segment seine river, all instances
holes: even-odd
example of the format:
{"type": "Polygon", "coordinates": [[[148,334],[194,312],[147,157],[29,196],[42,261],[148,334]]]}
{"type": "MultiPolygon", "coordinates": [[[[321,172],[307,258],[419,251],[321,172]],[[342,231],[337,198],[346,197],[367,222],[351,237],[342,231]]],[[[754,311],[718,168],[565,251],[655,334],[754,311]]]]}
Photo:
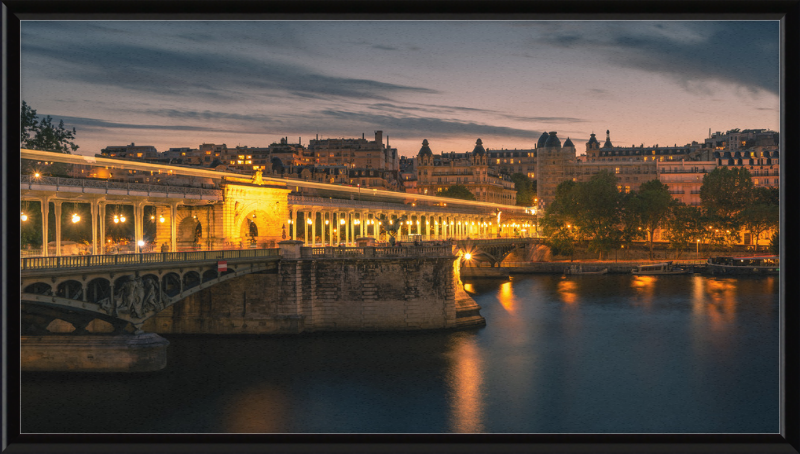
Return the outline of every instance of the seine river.
{"type": "Polygon", "coordinates": [[[570,277],[538,275],[502,280],[468,280],[464,286],[481,306],[488,326],[466,331],[406,333],[340,333],[277,337],[227,337],[165,336],[171,341],[167,370],[143,375],[25,373],[22,377],[22,432],[47,433],[392,433],[773,433],[779,431],[779,347],[778,278],[711,278],[695,276],[636,277],[629,275],[582,276],[570,277]]]}

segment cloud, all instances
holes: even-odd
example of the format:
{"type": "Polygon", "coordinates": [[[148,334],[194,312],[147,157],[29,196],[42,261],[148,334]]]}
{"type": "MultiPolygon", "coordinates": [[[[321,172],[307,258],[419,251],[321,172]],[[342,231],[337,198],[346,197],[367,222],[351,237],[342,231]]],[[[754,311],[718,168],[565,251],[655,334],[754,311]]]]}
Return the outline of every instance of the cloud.
{"type": "Polygon", "coordinates": [[[31,59],[43,59],[58,67],[60,78],[95,85],[102,85],[128,90],[153,93],[163,96],[199,98],[214,101],[231,101],[289,93],[301,97],[334,97],[356,99],[390,100],[392,95],[408,93],[435,94],[439,91],[426,88],[388,83],[370,79],[334,76],[299,65],[287,63],[264,54],[245,57],[231,53],[223,54],[215,53],[216,48],[210,47],[202,52],[120,43],[85,41],[64,46],[23,42],[23,57],[31,59]]]}
{"type": "Polygon", "coordinates": [[[156,130],[193,131],[238,133],[247,132],[239,130],[210,128],[203,126],[148,124],[119,123],[96,119],[83,117],[77,117],[57,115],[52,115],[53,117],[64,121],[66,128],[67,124],[70,128],[75,127],[80,134],[82,128],[91,130],[104,129],[133,129],[156,130]]]}
{"type": "Polygon", "coordinates": [[[535,42],[565,49],[583,49],[598,54],[610,64],[666,76],[672,79],[687,91],[697,94],[708,94],[714,91],[714,83],[724,83],[736,85],[751,93],[762,91],[778,94],[779,25],[777,21],[732,21],[709,23],[711,22],[647,22],[622,26],[617,22],[581,25],[565,23],[560,29],[537,37],[535,42]]]}
{"type": "Polygon", "coordinates": [[[372,45],[372,48],[379,49],[379,50],[396,51],[400,50],[398,47],[382,45],[379,45],[375,44],[377,45],[372,45]]]}
{"type": "Polygon", "coordinates": [[[363,125],[369,125],[375,129],[391,130],[396,138],[418,138],[427,134],[433,137],[439,137],[462,136],[466,134],[477,136],[503,136],[535,140],[541,133],[540,131],[519,129],[502,126],[497,126],[464,121],[448,120],[429,117],[416,117],[384,115],[377,115],[373,113],[366,113],[327,109],[315,113],[315,118],[323,117],[327,119],[343,121],[349,124],[359,123],[363,125]]]}

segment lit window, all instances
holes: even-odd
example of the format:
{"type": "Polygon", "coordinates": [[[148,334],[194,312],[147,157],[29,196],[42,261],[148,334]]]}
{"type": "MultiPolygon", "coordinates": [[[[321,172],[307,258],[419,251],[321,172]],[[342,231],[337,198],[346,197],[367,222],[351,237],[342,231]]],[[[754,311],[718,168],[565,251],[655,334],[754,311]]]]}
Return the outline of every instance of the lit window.
{"type": "Polygon", "coordinates": [[[244,155],[238,155],[238,159],[242,159],[242,160],[244,159],[244,155]]]}
{"type": "Polygon", "coordinates": [[[620,173],[620,168],[615,168],[615,173],[618,174],[620,173]]]}

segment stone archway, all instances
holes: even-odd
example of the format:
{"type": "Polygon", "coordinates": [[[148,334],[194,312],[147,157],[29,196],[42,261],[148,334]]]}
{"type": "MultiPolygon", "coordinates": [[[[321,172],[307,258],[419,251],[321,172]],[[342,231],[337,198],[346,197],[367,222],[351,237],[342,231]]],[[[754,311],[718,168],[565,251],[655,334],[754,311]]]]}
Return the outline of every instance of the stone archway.
{"type": "Polygon", "coordinates": [[[194,248],[198,244],[202,244],[203,232],[203,227],[199,219],[189,214],[179,221],[177,228],[177,245],[179,250],[182,250],[194,248]]]}
{"type": "Polygon", "coordinates": [[[279,239],[268,234],[275,227],[270,225],[268,215],[265,211],[256,209],[257,210],[250,210],[246,215],[242,217],[237,230],[244,247],[248,247],[251,243],[251,238],[254,238],[257,246],[261,247],[265,244],[269,245],[279,239]],[[255,236],[251,237],[252,232],[255,236]]]}

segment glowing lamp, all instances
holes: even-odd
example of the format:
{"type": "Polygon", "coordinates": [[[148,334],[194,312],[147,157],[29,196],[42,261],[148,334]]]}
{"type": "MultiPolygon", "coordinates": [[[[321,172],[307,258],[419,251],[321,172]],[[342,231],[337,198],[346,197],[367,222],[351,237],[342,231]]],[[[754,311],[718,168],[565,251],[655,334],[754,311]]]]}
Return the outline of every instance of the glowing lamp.
{"type": "Polygon", "coordinates": [[[119,223],[119,219],[118,215],[115,215],[114,218],[114,223],[116,223],[114,224],[119,223]]]}
{"type": "Polygon", "coordinates": [[[72,222],[75,223],[79,222],[80,220],[80,216],[76,215],[78,214],[73,214],[72,217],[72,222]]]}
{"type": "Polygon", "coordinates": [[[329,220],[326,219],[325,221],[325,225],[328,225],[329,224],[329,220]]]}
{"type": "Polygon", "coordinates": [[[153,215],[151,215],[150,219],[154,221],[155,220],[155,216],[153,215]]]}
{"type": "Polygon", "coordinates": [[[340,225],[344,225],[346,221],[344,221],[346,220],[342,218],[341,220],[340,218],[340,225]]]}
{"type": "Polygon", "coordinates": [[[165,218],[162,216],[160,216],[159,221],[160,223],[164,223],[165,222],[165,218]]]}
{"type": "Polygon", "coordinates": [[[34,175],[35,178],[39,178],[40,176],[40,175],[37,171],[34,175]]]}
{"type": "Polygon", "coordinates": [[[143,240],[139,240],[138,243],[139,247],[143,247],[145,244],[143,240]]]}
{"type": "Polygon", "coordinates": [[[308,225],[312,225],[313,221],[310,219],[308,219],[307,222],[308,225]]]}
{"type": "Polygon", "coordinates": [[[24,212],[21,212],[21,220],[23,221],[27,221],[28,218],[27,215],[24,214],[24,212]]]}
{"type": "Polygon", "coordinates": [[[464,257],[466,260],[470,260],[472,257],[473,256],[469,253],[465,253],[464,257]]]}
{"type": "Polygon", "coordinates": [[[126,220],[127,219],[123,216],[121,216],[120,219],[120,221],[124,223],[126,220]]]}

